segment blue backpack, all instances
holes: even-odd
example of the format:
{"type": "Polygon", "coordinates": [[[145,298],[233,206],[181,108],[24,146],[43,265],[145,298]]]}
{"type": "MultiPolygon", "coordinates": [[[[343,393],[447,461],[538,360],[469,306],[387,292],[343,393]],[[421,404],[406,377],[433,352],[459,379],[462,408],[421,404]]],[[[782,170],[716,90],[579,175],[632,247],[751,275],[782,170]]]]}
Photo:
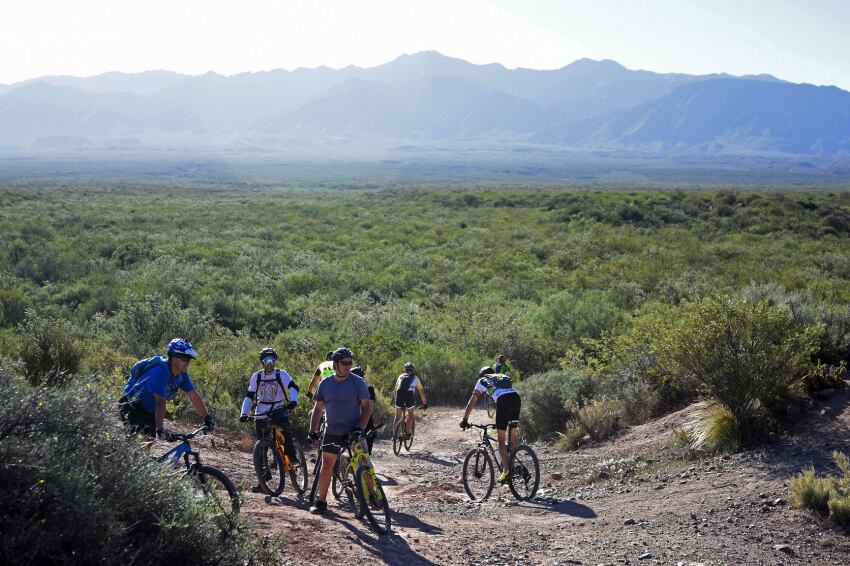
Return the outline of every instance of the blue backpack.
{"type": "Polygon", "coordinates": [[[138,379],[138,378],[157,365],[167,365],[168,363],[167,359],[160,355],[140,360],[133,365],[130,370],[130,374],[128,377],[128,385],[134,388],[138,379]]]}

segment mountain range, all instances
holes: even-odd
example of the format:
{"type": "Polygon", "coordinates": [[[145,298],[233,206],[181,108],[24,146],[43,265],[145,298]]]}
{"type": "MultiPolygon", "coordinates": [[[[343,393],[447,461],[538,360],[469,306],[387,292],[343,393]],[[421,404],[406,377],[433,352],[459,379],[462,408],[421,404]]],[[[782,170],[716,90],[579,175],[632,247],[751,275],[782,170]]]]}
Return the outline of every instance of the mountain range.
{"type": "Polygon", "coordinates": [[[557,70],[508,69],[498,64],[478,65],[432,52],[420,52],[371,68],[356,67],[279,70],[223,76],[213,73],[193,77],[163,70],[131,74],[113,72],[87,78],[51,76],[0,87],[0,151],[171,148],[321,153],[343,148],[367,152],[382,148],[415,147],[459,147],[509,149],[536,147],[584,151],[626,151],[657,155],[850,156],[850,93],[837,88],[790,83],[767,75],[750,76],[666,74],[628,69],[613,61],[578,60],[557,70]]]}

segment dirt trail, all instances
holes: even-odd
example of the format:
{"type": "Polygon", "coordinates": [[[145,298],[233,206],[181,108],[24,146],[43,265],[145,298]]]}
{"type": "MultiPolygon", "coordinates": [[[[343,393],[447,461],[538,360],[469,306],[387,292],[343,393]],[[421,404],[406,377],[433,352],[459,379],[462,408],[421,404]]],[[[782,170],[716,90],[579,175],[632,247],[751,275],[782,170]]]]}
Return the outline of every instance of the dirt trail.
{"type": "MultiPolygon", "coordinates": [[[[244,492],[243,514],[250,519],[259,535],[279,540],[282,555],[294,563],[382,562],[388,564],[842,564],[850,564],[850,539],[810,513],[792,509],[786,503],[788,477],[813,462],[821,474],[830,470],[830,451],[837,448],[850,453],[850,391],[845,390],[807,414],[802,425],[763,448],[746,454],[672,463],[657,460],[660,448],[671,441],[672,429],[692,418],[693,407],[648,424],[632,428],[611,442],[569,453],[559,453],[550,445],[534,445],[541,459],[541,487],[534,502],[517,504],[506,487],[497,486],[489,500],[479,504],[468,502],[460,481],[463,456],[478,441],[475,432],[458,429],[462,409],[432,408],[417,418],[417,432],[412,451],[396,458],[388,441],[376,441],[374,463],[386,484],[393,512],[393,533],[381,537],[330,498],[329,514],[319,517],[310,514],[288,485],[281,497],[270,501],[247,490],[255,482],[245,434],[220,432],[201,449],[205,460],[224,469],[244,492]],[[614,473],[609,479],[590,484],[587,479],[591,468],[604,460],[643,457],[644,473],[622,480],[614,473]]],[[[476,411],[470,421],[481,422],[487,418],[483,410],[476,411]]]]}

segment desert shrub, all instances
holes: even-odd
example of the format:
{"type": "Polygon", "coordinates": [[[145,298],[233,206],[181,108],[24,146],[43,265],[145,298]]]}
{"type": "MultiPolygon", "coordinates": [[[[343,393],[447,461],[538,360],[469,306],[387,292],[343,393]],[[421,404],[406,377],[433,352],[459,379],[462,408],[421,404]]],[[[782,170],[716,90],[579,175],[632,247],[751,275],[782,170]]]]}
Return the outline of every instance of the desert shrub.
{"type": "Polygon", "coordinates": [[[791,479],[789,491],[789,498],[792,505],[801,508],[808,508],[823,513],[828,513],[831,521],[838,525],[846,527],[850,526],[850,461],[844,453],[835,450],[832,455],[835,462],[841,472],[841,476],[828,475],[822,478],[817,477],[813,467],[809,467],[791,479]]]}
{"type": "Polygon", "coordinates": [[[547,338],[562,352],[568,344],[577,342],[583,338],[597,338],[606,330],[611,329],[622,313],[604,291],[590,290],[577,296],[567,291],[556,293],[545,298],[536,313],[536,318],[547,338]]]}
{"type": "Polygon", "coordinates": [[[820,325],[801,326],[796,324],[789,309],[763,300],[753,303],[743,300],[720,296],[689,305],[677,327],[666,337],[665,348],[671,359],[680,370],[692,375],[709,395],[728,408],[735,420],[739,438],[746,441],[759,426],[762,408],[771,405],[793,385],[802,380],[809,366],[811,357],[816,352],[823,329],[820,325]]]}
{"type": "Polygon", "coordinates": [[[609,480],[622,480],[640,475],[649,469],[649,462],[641,456],[629,458],[605,460],[594,465],[589,473],[588,478],[590,482],[609,480]]]}
{"type": "Polygon", "coordinates": [[[843,310],[828,310],[822,314],[822,319],[826,327],[825,346],[821,351],[822,359],[827,363],[831,363],[835,364],[850,359],[850,307],[843,310]]]}
{"type": "Polygon", "coordinates": [[[26,310],[30,305],[30,301],[24,292],[18,289],[0,289],[0,327],[13,326],[18,324],[24,320],[26,310]]]}
{"type": "Polygon", "coordinates": [[[685,431],[693,449],[700,451],[715,452],[738,452],[740,445],[740,439],[735,418],[727,407],[713,403],[697,412],[695,420],[686,426],[685,431]]]}
{"type": "Polygon", "coordinates": [[[844,386],[843,378],[846,373],[847,369],[845,362],[841,361],[837,366],[823,364],[817,361],[809,370],[802,383],[804,390],[810,395],[818,391],[829,388],[838,388],[844,386]]]}
{"type": "Polygon", "coordinates": [[[609,400],[601,400],[597,399],[592,401],[574,412],[576,421],[591,439],[597,441],[606,439],[613,435],[619,428],[620,418],[619,411],[616,403],[609,400]]]}
{"type": "Polygon", "coordinates": [[[136,438],[128,438],[109,405],[98,400],[97,387],[53,387],[35,390],[0,366],[0,457],[5,464],[0,467],[0,481],[5,488],[0,492],[0,529],[3,533],[0,560],[3,564],[153,564],[267,563],[273,558],[255,546],[246,526],[240,519],[222,529],[214,505],[196,499],[187,483],[169,469],[149,459],[136,438]]]}
{"type": "Polygon", "coordinates": [[[581,407],[592,397],[594,385],[589,371],[579,368],[567,370],[553,371],[531,376],[515,385],[522,399],[522,410],[520,416],[520,425],[525,436],[535,439],[563,430],[566,422],[574,416],[570,407],[581,407]]]}
{"type": "Polygon", "coordinates": [[[66,381],[78,372],[83,354],[83,349],[75,328],[66,320],[40,314],[34,310],[28,309],[20,332],[18,354],[22,361],[28,378],[34,383],[44,383],[50,385],[66,381]]]}
{"type": "MultiPolygon", "coordinates": [[[[456,404],[465,403],[471,394],[481,366],[481,359],[475,352],[468,350],[453,350],[426,344],[417,349],[412,359],[416,360],[417,371],[422,377],[423,384],[427,389],[429,403],[438,404],[456,404]]],[[[392,377],[397,377],[399,370],[392,377]]],[[[390,393],[385,389],[385,393],[390,393]]]]}
{"type": "Polygon", "coordinates": [[[100,315],[96,321],[98,329],[108,334],[115,343],[121,344],[125,351],[139,358],[146,357],[162,352],[166,344],[175,337],[182,337],[194,343],[200,342],[216,334],[217,330],[214,320],[194,307],[182,307],[175,297],[164,297],[155,293],[148,296],[127,295],[121,302],[118,311],[111,317],[100,315]]]}

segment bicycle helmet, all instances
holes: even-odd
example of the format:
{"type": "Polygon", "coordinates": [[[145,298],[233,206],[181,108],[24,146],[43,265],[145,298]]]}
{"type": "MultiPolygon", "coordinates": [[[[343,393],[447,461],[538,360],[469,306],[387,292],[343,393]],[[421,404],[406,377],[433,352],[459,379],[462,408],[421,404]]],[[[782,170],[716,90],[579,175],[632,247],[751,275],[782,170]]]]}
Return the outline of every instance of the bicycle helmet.
{"type": "Polygon", "coordinates": [[[353,358],[354,356],[353,352],[349,348],[341,347],[332,352],[331,359],[332,361],[337,362],[342,359],[349,357],[353,358]]]}
{"type": "Polygon", "coordinates": [[[498,362],[500,363],[504,363],[506,360],[506,355],[503,354],[498,356],[498,362]]]}
{"type": "Polygon", "coordinates": [[[180,355],[188,356],[194,359],[198,357],[198,354],[191,344],[187,340],[180,338],[176,338],[170,341],[166,349],[167,356],[180,355]]]}
{"type": "Polygon", "coordinates": [[[326,361],[331,361],[333,356],[333,352],[327,352],[326,357],[326,361]]]}
{"type": "Polygon", "coordinates": [[[276,359],[278,358],[278,354],[276,350],[272,347],[266,347],[259,352],[259,357],[261,360],[267,357],[273,357],[276,359]]]}
{"type": "Polygon", "coordinates": [[[483,377],[485,375],[492,374],[494,373],[494,369],[490,366],[485,366],[480,369],[479,373],[479,377],[483,377]]]}
{"type": "Polygon", "coordinates": [[[404,371],[408,373],[412,373],[415,372],[415,366],[412,362],[408,362],[404,364],[404,371]]]}
{"type": "Polygon", "coordinates": [[[360,377],[363,378],[365,377],[365,371],[362,367],[358,366],[351,369],[350,372],[351,373],[360,377]]]}

